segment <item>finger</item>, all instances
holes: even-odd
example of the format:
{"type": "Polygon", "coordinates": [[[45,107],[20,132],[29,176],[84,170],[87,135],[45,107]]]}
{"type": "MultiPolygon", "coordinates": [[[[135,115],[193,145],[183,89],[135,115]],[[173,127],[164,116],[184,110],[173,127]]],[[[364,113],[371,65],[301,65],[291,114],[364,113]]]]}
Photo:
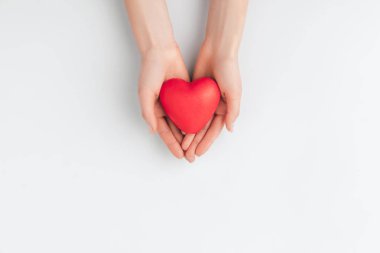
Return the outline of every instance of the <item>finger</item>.
{"type": "MultiPolygon", "coordinates": [[[[183,139],[183,135],[181,132],[168,117],[167,119],[166,117],[169,127],[177,141],[180,143],[181,143],[183,139]]],[[[156,117],[161,118],[166,116],[166,114],[163,109],[160,103],[157,100],[155,107],[155,113],[156,117]]]]}
{"type": "Polygon", "coordinates": [[[223,128],[224,124],[224,116],[222,115],[216,115],[213,120],[213,121],[202,140],[200,142],[195,151],[196,156],[200,156],[204,154],[215,140],[220,133],[223,128]]]}
{"type": "Polygon", "coordinates": [[[139,89],[139,98],[142,116],[147,123],[149,125],[152,132],[156,132],[157,128],[157,122],[155,114],[155,102],[157,99],[153,91],[149,90],[150,89],[142,88],[144,89],[139,89]]]}
{"type": "Polygon", "coordinates": [[[208,76],[212,76],[211,66],[206,56],[208,54],[204,54],[201,48],[201,51],[198,56],[196,62],[192,78],[195,80],[202,77],[208,76]]]}
{"type": "Polygon", "coordinates": [[[159,118],[157,123],[159,124],[157,126],[158,132],[161,138],[173,155],[178,158],[182,158],[184,155],[183,151],[178,141],[177,141],[169,127],[168,123],[166,122],[165,118],[159,118]]]}
{"type": "Polygon", "coordinates": [[[183,139],[181,146],[183,150],[187,150],[192,142],[195,136],[195,134],[187,134],[183,139]]]}
{"type": "Polygon", "coordinates": [[[212,124],[213,119],[211,119],[202,130],[197,133],[194,138],[187,150],[186,149],[185,157],[189,162],[193,162],[195,159],[195,152],[198,145],[203,138],[207,131],[210,125],[211,124],[212,124]]]}
{"type": "Polygon", "coordinates": [[[219,103],[215,112],[215,114],[220,115],[225,115],[227,111],[227,107],[225,102],[222,99],[219,103]]]}
{"type": "Polygon", "coordinates": [[[182,143],[182,142],[184,138],[181,132],[174,124],[170,119],[167,119],[168,124],[174,136],[178,143],[182,143]]]}
{"type": "MultiPolygon", "coordinates": [[[[187,150],[185,154],[185,158],[189,161],[191,162],[195,160],[195,150],[196,150],[199,143],[203,138],[211,124],[213,119],[212,119],[206,124],[205,128],[198,132],[189,148],[187,150]]],[[[216,115],[220,115],[224,116],[226,113],[226,105],[222,100],[218,105],[218,106],[215,112],[216,115]]]]}
{"type": "Polygon", "coordinates": [[[166,116],[166,114],[161,105],[159,101],[157,100],[155,103],[155,107],[154,112],[156,117],[162,117],[166,116]]]}
{"type": "Polygon", "coordinates": [[[240,108],[240,94],[238,95],[228,95],[227,93],[226,97],[227,111],[225,119],[226,126],[229,131],[232,132],[233,130],[233,124],[238,116],[239,116],[240,108]]]}
{"type": "Polygon", "coordinates": [[[165,78],[167,80],[173,78],[180,78],[186,81],[190,81],[190,78],[189,73],[187,70],[187,68],[185,62],[184,62],[182,57],[180,57],[180,59],[175,62],[167,71],[165,78]]]}

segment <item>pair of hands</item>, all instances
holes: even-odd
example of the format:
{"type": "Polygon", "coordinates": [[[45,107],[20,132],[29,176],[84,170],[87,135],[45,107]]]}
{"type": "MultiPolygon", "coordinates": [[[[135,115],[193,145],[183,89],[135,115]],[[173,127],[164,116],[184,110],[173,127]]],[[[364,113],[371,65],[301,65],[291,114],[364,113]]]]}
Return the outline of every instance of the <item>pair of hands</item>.
{"type": "Polygon", "coordinates": [[[163,82],[171,78],[180,78],[189,81],[190,78],[179,49],[176,45],[169,48],[153,48],[149,50],[142,55],[142,62],[138,88],[139,98],[142,115],[144,119],[150,127],[153,133],[157,132],[163,141],[174,156],[178,158],[185,158],[190,162],[195,161],[195,156],[199,156],[205,153],[220,133],[224,125],[232,132],[233,128],[233,124],[239,114],[241,91],[241,82],[238,64],[237,57],[225,56],[213,52],[212,47],[204,43],[199,53],[192,79],[194,80],[205,76],[214,78],[218,84],[221,91],[222,97],[214,115],[203,129],[196,134],[188,134],[181,132],[165,114],[158,100],[161,87],[163,82]]]}

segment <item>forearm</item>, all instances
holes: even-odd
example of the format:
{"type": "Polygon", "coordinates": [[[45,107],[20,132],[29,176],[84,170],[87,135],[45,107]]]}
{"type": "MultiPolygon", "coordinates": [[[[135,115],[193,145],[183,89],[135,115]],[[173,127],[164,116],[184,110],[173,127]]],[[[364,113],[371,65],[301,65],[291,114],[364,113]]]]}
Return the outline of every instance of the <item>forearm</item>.
{"type": "Polygon", "coordinates": [[[139,48],[142,55],[143,54],[152,49],[164,49],[171,48],[176,46],[171,25],[165,0],[125,0],[125,4],[127,9],[129,20],[139,48]]]}
{"type": "Polygon", "coordinates": [[[205,40],[204,44],[212,49],[213,53],[221,57],[236,57],[237,55],[242,35],[245,21],[246,12],[248,4],[248,0],[210,0],[210,4],[208,18],[205,40]]]}

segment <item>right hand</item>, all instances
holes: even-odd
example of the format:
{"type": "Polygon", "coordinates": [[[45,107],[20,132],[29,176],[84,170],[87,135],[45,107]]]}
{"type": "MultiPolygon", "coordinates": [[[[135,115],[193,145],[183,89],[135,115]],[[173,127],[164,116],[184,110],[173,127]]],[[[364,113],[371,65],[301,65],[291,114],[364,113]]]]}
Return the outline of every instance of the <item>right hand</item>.
{"type": "Polygon", "coordinates": [[[176,45],[171,48],[155,48],[147,50],[142,56],[142,61],[139,80],[138,89],[139,98],[142,116],[150,128],[151,132],[158,133],[163,141],[174,156],[181,159],[184,155],[181,145],[183,139],[183,135],[181,132],[165,114],[158,100],[161,87],[163,82],[171,78],[179,78],[189,81],[189,75],[179,49],[176,45]]]}

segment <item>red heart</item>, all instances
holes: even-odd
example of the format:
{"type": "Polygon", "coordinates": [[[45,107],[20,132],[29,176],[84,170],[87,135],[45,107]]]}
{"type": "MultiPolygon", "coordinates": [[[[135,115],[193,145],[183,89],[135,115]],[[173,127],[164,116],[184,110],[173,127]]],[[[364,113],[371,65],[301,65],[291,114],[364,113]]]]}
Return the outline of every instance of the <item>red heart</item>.
{"type": "Polygon", "coordinates": [[[206,125],[213,115],[218,105],[220,98],[220,91],[216,82],[210,78],[204,77],[191,82],[187,82],[181,79],[176,78],[170,79],[164,82],[161,88],[160,95],[160,101],[163,108],[168,117],[170,118],[177,127],[186,133],[197,133],[206,125]]]}

